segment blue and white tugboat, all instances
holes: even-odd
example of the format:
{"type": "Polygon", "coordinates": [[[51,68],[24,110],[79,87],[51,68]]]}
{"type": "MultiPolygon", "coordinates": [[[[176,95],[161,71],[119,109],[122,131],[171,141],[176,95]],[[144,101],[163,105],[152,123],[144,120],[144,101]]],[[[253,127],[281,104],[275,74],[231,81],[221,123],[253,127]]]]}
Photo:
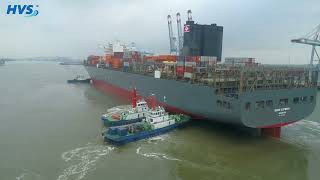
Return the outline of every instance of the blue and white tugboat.
{"type": "Polygon", "coordinates": [[[76,78],[69,80],[67,80],[67,83],[90,83],[91,79],[90,78],[86,78],[83,76],[78,75],[77,77],[76,75],[76,78]]]}
{"type": "Polygon", "coordinates": [[[109,127],[126,125],[134,123],[140,122],[145,118],[149,108],[146,101],[143,99],[138,99],[136,89],[133,89],[132,102],[132,106],[131,108],[127,108],[123,106],[121,107],[117,107],[109,109],[107,113],[102,115],[101,119],[104,125],[104,126],[109,127]]]}
{"type": "Polygon", "coordinates": [[[178,115],[170,115],[166,112],[164,108],[160,106],[156,106],[156,101],[154,95],[152,98],[152,108],[147,111],[142,121],[121,126],[111,127],[107,128],[107,130],[103,134],[104,140],[109,142],[113,144],[117,144],[119,145],[147,138],[159,135],[165,133],[178,127],[184,124],[190,120],[190,117],[182,114],[178,115]]]}

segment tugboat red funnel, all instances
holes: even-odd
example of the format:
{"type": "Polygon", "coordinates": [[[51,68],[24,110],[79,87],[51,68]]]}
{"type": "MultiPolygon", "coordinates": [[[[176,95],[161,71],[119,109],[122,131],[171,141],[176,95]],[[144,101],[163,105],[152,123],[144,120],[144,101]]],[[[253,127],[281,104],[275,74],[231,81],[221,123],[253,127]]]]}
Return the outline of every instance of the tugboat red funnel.
{"type": "Polygon", "coordinates": [[[151,99],[151,104],[152,110],[155,110],[156,108],[156,98],[154,94],[152,94],[151,99]]]}
{"type": "Polygon", "coordinates": [[[137,103],[137,95],[136,88],[133,88],[132,95],[132,108],[135,108],[137,103]]]}

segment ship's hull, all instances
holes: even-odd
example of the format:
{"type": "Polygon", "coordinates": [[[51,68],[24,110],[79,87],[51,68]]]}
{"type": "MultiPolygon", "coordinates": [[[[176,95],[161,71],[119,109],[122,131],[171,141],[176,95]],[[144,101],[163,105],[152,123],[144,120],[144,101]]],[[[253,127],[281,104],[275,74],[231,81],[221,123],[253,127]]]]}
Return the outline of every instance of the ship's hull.
{"type": "Polygon", "coordinates": [[[104,140],[113,144],[120,145],[126,144],[132,142],[156,136],[166,133],[180,126],[182,124],[174,124],[161,128],[149,131],[146,131],[135,134],[123,136],[118,136],[108,135],[106,132],[104,135],[104,140]]]}
{"type": "Polygon", "coordinates": [[[120,97],[130,99],[132,88],[136,87],[141,97],[148,97],[152,94],[155,94],[159,104],[165,106],[168,111],[183,113],[188,114],[197,118],[202,118],[214,121],[252,128],[269,128],[280,127],[300,120],[311,114],[315,107],[317,88],[298,88],[274,90],[262,90],[242,93],[236,98],[216,94],[216,89],[208,86],[167,79],[158,79],[148,76],[108,69],[103,69],[90,66],[85,66],[92,79],[92,82],[95,87],[103,92],[116,94],[120,97]],[[267,101],[271,100],[273,103],[272,107],[265,107],[261,109],[255,109],[256,102],[261,101],[267,101]],[[297,104],[293,102],[293,97],[307,97],[313,100],[305,103],[297,104]],[[280,99],[288,99],[288,102],[284,105],[279,104],[280,99]],[[250,108],[246,107],[249,102],[250,108]]]}

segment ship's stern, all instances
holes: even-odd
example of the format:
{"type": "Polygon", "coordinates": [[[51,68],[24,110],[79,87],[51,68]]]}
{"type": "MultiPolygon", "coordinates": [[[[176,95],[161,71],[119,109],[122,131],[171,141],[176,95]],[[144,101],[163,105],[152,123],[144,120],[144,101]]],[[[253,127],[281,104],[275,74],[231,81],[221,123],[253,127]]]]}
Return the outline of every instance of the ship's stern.
{"type": "Polygon", "coordinates": [[[280,137],[281,133],[281,127],[298,121],[303,119],[308,116],[312,113],[316,105],[317,88],[294,88],[292,89],[266,90],[262,90],[242,93],[239,98],[241,103],[241,119],[244,125],[248,127],[261,129],[262,134],[270,135],[274,137],[280,137]]]}

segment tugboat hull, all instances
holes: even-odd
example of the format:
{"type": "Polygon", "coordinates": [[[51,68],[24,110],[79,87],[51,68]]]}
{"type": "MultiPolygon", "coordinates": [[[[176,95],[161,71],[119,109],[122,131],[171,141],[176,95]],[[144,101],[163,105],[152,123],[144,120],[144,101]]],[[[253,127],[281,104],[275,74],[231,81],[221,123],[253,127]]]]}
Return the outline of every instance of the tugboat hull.
{"type": "Polygon", "coordinates": [[[67,80],[67,83],[74,83],[72,84],[79,83],[90,83],[91,79],[87,79],[81,80],[74,79],[72,80],[67,80]]]}
{"type": "Polygon", "coordinates": [[[136,141],[160,135],[168,132],[171,131],[181,125],[182,124],[177,123],[175,124],[169,125],[169,126],[153,130],[149,131],[146,131],[131,135],[123,136],[117,136],[109,135],[106,133],[105,132],[104,139],[105,141],[116,145],[121,145],[136,141]]]}

